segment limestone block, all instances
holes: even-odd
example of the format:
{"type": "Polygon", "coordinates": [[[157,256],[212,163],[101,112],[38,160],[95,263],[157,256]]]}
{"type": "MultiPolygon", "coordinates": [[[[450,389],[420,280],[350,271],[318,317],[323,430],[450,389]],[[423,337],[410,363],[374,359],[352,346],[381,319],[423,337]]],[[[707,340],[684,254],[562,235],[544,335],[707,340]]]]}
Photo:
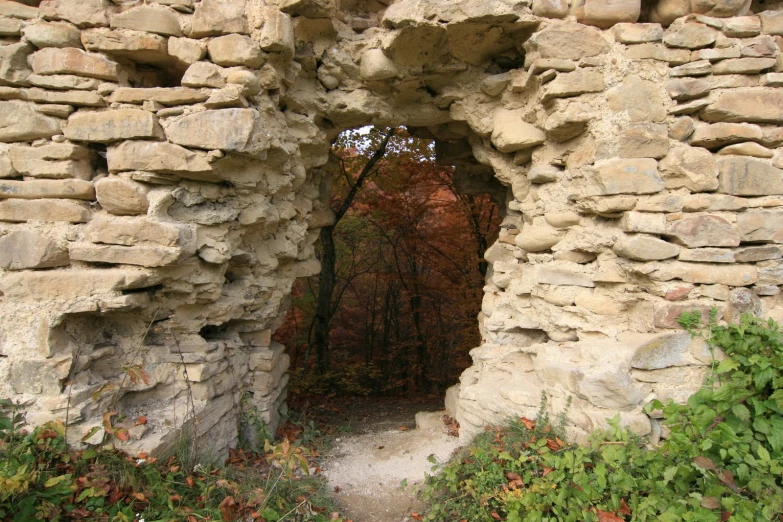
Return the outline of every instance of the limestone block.
{"type": "Polygon", "coordinates": [[[20,101],[0,101],[0,142],[32,141],[41,138],[47,138],[61,133],[60,126],[57,120],[43,115],[37,112],[32,104],[20,101]]]}
{"type": "MultiPolygon", "coordinates": [[[[783,258],[783,250],[778,246],[756,246],[752,247],[741,248],[734,251],[734,258],[736,262],[756,262],[783,258]]],[[[740,219],[739,226],[743,241],[754,241],[751,239],[746,239],[746,237],[752,237],[754,233],[744,234],[741,221],[740,219]]],[[[739,216],[745,216],[750,213],[746,213],[739,216]]],[[[747,220],[744,225],[749,226],[747,220]]],[[[759,230],[757,227],[753,232],[759,230]]],[[[774,239],[774,232],[772,235],[774,239]]]]}
{"type": "Polygon", "coordinates": [[[778,51],[778,47],[774,38],[770,36],[764,36],[745,41],[741,49],[741,56],[746,57],[775,57],[778,51]]]}
{"type": "Polygon", "coordinates": [[[42,75],[32,74],[28,77],[28,81],[33,85],[49,89],[62,90],[96,90],[102,82],[98,79],[88,78],[72,75],[42,75]]]}
{"type": "Polygon", "coordinates": [[[116,217],[106,214],[98,214],[87,226],[85,230],[85,238],[94,243],[128,246],[155,246],[188,248],[193,235],[189,227],[183,224],[162,222],[145,217],[116,217]]]}
{"type": "Polygon", "coordinates": [[[22,27],[22,21],[13,19],[0,18],[0,36],[5,37],[16,37],[20,36],[22,27]]]}
{"type": "Polygon", "coordinates": [[[706,148],[710,150],[715,150],[727,145],[749,141],[761,141],[763,136],[762,130],[758,125],[741,123],[716,123],[714,124],[705,124],[697,125],[689,141],[691,145],[706,148]]]}
{"type": "Polygon", "coordinates": [[[717,75],[730,74],[758,74],[763,71],[772,69],[776,64],[776,58],[765,58],[741,58],[729,59],[720,61],[713,66],[713,74],[717,75]]]}
{"type": "Polygon", "coordinates": [[[200,148],[210,150],[216,149],[241,152],[258,152],[266,148],[263,144],[255,142],[253,138],[264,138],[253,131],[260,119],[258,113],[252,109],[222,109],[202,112],[189,115],[171,124],[167,129],[167,134],[171,142],[188,147],[200,148]],[[203,129],[212,129],[209,134],[204,134],[203,129]]]}
{"type": "Polygon", "coordinates": [[[687,215],[668,224],[666,234],[675,242],[690,248],[710,246],[715,247],[732,247],[740,245],[740,234],[736,227],[721,217],[710,215],[687,215]]]}
{"type": "Polygon", "coordinates": [[[251,68],[258,68],[263,64],[265,60],[260,47],[253,39],[247,36],[235,34],[213,38],[208,44],[208,51],[210,59],[213,63],[223,66],[245,66],[251,68]]]}
{"type": "Polygon", "coordinates": [[[624,194],[648,194],[658,192],[664,189],[664,184],[658,172],[658,162],[653,159],[642,158],[638,159],[612,159],[596,163],[595,169],[596,179],[603,195],[624,194]]]}
{"type": "Polygon", "coordinates": [[[726,265],[674,262],[662,268],[656,277],[662,280],[680,279],[688,283],[709,284],[718,284],[732,286],[748,286],[756,283],[759,279],[758,269],[754,266],[744,265],[726,265]]]}
{"type": "Polygon", "coordinates": [[[113,28],[119,28],[150,32],[166,36],[182,36],[182,33],[178,15],[171,9],[164,7],[146,5],[142,5],[112,16],[110,26],[113,28]]]}
{"type": "Polygon", "coordinates": [[[568,14],[568,0],[533,0],[532,5],[532,11],[534,15],[549,18],[565,18],[568,14]]]}
{"type": "Polygon", "coordinates": [[[528,252],[538,252],[548,250],[553,246],[560,242],[563,238],[563,234],[553,227],[543,226],[526,226],[520,234],[516,235],[514,241],[517,246],[528,252]]]}
{"type": "Polygon", "coordinates": [[[617,23],[612,29],[615,39],[619,42],[625,44],[636,44],[661,41],[663,37],[663,29],[659,23],[617,23]]]}
{"type": "Polygon", "coordinates": [[[568,228],[579,224],[581,220],[580,215],[572,211],[567,211],[565,212],[552,212],[544,214],[545,221],[550,225],[556,228],[568,228]]]}
{"type": "Polygon", "coordinates": [[[571,103],[565,110],[553,112],[545,121],[544,129],[548,137],[559,143],[567,141],[580,135],[587,130],[589,122],[595,116],[586,105],[571,103]]]}
{"type": "Polygon", "coordinates": [[[81,47],[80,32],[77,28],[66,22],[40,22],[24,27],[23,34],[26,39],[38,48],[53,47],[81,47]]]}
{"type": "Polygon", "coordinates": [[[734,253],[730,250],[721,248],[698,248],[696,249],[682,249],[678,257],[680,261],[711,263],[735,263],[734,253]]]}
{"type": "Polygon", "coordinates": [[[683,187],[695,192],[715,191],[718,187],[718,165],[712,154],[702,148],[679,146],[672,149],[659,163],[660,172],[666,188],[673,189],[683,187]]]}
{"type": "Polygon", "coordinates": [[[80,27],[85,27],[108,26],[109,22],[107,15],[107,8],[110,6],[106,0],[44,0],[40,6],[40,11],[44,18],[51,20],[66,20],[80,27]]]}
{"type": "Polygon", "coordinates": [[[653,82],[635,76],[629,76],[619,85],[609,90],[607,97],[610,109],[615,112],[623,112],[627,113],[631,121],[643,121],[658,122],[664,120],[667,115],[663,96],[658,86],[653,82]]]}
{"type": "Polygon", "coordinates": [[[5,235],[0,237],[0,267],[6,270],[18,270],[59,267],[69,265],[69,259],[67,249],[60,247],[57,243],[35,231],[29,230],[15,230],[5,235]]]}
{"type": "Polygon", "coordinates": [[[729,37],[746,38],[756,36],[760,34],[762,29],[760,19],[755,16],[742,16],[740,17],[733,17],[726,20],[723,25],[722,29],[725,35],[729,37]]]}
{"type": "Polygon", "coordinates": [[[169,37],[168,42],[168,54],[173,58],[177,60],[180,65],[189,66],[203,59],[206,55],[206,43],[202,41],[186,38],[169,37]]]}
{"type": "Polygon", "coordinates": [[[209,94],[200,90],[179,87],[167,88],[160,87],[150,88],[139,88],[119,87],[107,98],[110,103],[142,104],[146,101],[153,101],[165,106],[184,105],[194,104],[205,101],[209,96],[209,94]]]}
{"type": "Polygon", "coordinates": [[[236,108],[245,108],[249,107],[249,103],[241,93],[242,89],[240,86],[234,85],[228,85],[221,89],[214,91],[207,101],[203,105],[209,109],[236,108]]]}
{"type": "Polygon", "coordinates": [[[767,10],[769,11],[764,11],[758,14],[761,24],[763,33],[769,35],[783,36],[783,13],[779,10],[767,10]]]}
{"type": "Polygon", "coordinates": [[[663,234],[666,229],[666,219],[665,215],[658,213],[654,213],[632,211],[624,213],[619,226],[626,232],[635,232],[653,234],[663,234]]]}
{"type": "Polygon", "coordinates": [[[558,286],[576,286],[590,288],[596,287],[590,275],[584,273],[566,269],[543,267],[537,271],[536,277],[538,284],[546,284],[558,286]]]}
{"type": "Polygon", "coordinates": [[[745,15],[748,11],[751,3],[750,0],[691,0],[692,8],[694,13],[702,14],[713,17],[726,18],[745,15]]]}
{"type": "Polygon", "coordinates": [[[558,181],[557,180],[561,171],[556,167],[552,165],[546,165],[542,166],[535,166],[531,168],[527,175],[528,179],[531,183],[540,184],[558,181]]]}
{"type": "Polygon", "coordinates": [[[16,222],[39,221],[61,221],[75,223],[83,223],[89,221],[91,216],[89,206],[85,203],[69,200],[30,200],[9,199],[0,201],[0,221],[16,222]]]}
{"type": "Polygon", "coordinates": [[[27,90],[26,95],[26,99],[33,102],[47,104],[60,104],[76,106],[93,107],[104,107],[105,103],[103,99],[98,93],[90,91],[49,91],[37,88],[32,88],[27,90]]]}
{"type": "Polygon", "coordinates": [[[675,19],[679,18],[691,13],[691,9],[690,0],[658,0],[652,4],[649,16],[650,21],[654,22],[658,22],[666,26],[670,25],[675,19]]]}
{"type": "Polygon", "coordinates": [[[630,378],[626,371],[605,371],[598,373],[589,373],[577,384],[577,394],[596,406],[607,409],[614,410],[620,409],[627,410],[641,403],[651,390],[650,385],[640,384],[630,378]]]}
{"type": "Polygon", "coordinates": [[[8,274],[0,280],[0,289],[6,296],[31,301],[68,301],[78,298],[89,298],[121,291],[145,287],[155,283],[147,271],[125,269],[107,269],[103,270],[87,269],[59,269],[47,271],[25,272],[8,274]]]}
{"type": "Polygon", "coordinates": [[[533,35],[524,45],[530,56],[537,58],[560,58],[578,61],[580,58],[596,56],[608,52],[609,44],[598,29],[577,23],[563,23],[550,25],[541,31],[533,35]],[[572,44],[576,41],[580,42],[579,46],[572,44]]]}
{"type": "Polygon", "coordinates": [[[546,138],[545,134],[535,126],[524,121],[524,110],[516,110],[498,109],[494,112],[493,119],[493,130],[491,139],[494,146],[500,151],[506,153],[533,147],[542,144],[546,138]]]}
{"type": "Polygon", "coordinates": [[[267,65],[261,70],[264,72],[271,70],[275,76],[272,83],[265,79],[264,86],[257,76],[252,72],[245,70],[231,70],[228,74],[226,80],[229,85],[240,87],[240,91],[242,95],[247,96],[258,94],[263,88],[270,89],[278,88],[277,78],[274,69],[271,65],[267,65]]]}
{"type": "Polygon", "coordinates": [[[556,78],[548,84],[543,96],[543,101],[549,100],[555,98],[564,98],[576,96],[587,93],[603,92],[605,85],[605,81],[603,73],[597,71],[586,69],[579,69],[573,72],[558,74],[556,78]]]}
{"type": "Polygon", "coordinates": [[[66,74],[116,81],[118,77],[117,64],[99,54],[86,52],[80,49],[72,48],[46,48],[33,53],[29,61],[34,73],[43,75],[66,74]]]}
{"type": "Polygon", "coordinates": [[[163,131],[159,124],[156,116],[151,112],[135,109],[118,109],[113,111],[99,112],[78,112],[70,116],[64,131],[67,138],[72,140],[105,143],[123,140],[134,139],[156,138],[160,139],[164,137],[163,131]]]}
{"type": "Polygon", "coordinates": [[[369,81],[376,81],[390,79],[396,77],[399,72],[393,61],[380,49],[369,49],[363,53],[361,60],[360,70],[362,78],[369,81]]]}
{"type": "Polygon", "coordinates": [[[771,211],[752,210],[738,214],[738,221],[737,225],[741,235],[742,241],[749,242],[766,242],[783,243],[783,212],[779,211],[771,211]]]}
{"type": "Polygon", "coordinates": [[[667,84],[667,92],[672,99],[679,101],[685,101],[703,97],[709,95],[713,85],[708,81],[703,79],[674,79],[667,84]]]}
{"type": "Polygon", "coordinates": [[[181,249],[159,246],[125,246],[96,244],[81,242],[74,242],[69,244],[69,253],[72,260],[97,263],[132,265],[147,267],[155,267],[171,265],[176,263],[181,255],[181,249]]]}
{"type": "Polygon", "coordinates": [[[751,142],[745,142],[724,147],[717,152],[718,155],[736,155],[770,159],[775,155],[773,151],[757,143],[751,142]]]}
{"type": "Polygon", "coordinates": [[[623,235],[613,247],[614,252],[618,255],[626,258],[641,261],[646,261],[661,260],[676,257],[680,251],[679,247],[656,237],[638,234],[640,235],[623,235]]]}
{"type": "Polygon", "coordinates": [[[61,179],[59,180],[30,180],[22,181],[8,180],[0,181],[0,198],[39,199],[47,198],[62,199],[78,199],[91,201],[95,199],[95,190],[91,182],[75,179],[61,179]]]}
{"type": "Polygon", "coordinates": [[[88,149],[71,143],[53,143],[40,147],[30,147],[14,146],[9,151],[9,156],[15,170],[26,176],[55,179],[74,178],[88,180],[92,179],[93,171],[89,161],[90,153],[88,149]]]}
{"type": "Polygon", "coordinates": [[[279,362],[284,353],[285,347],[279,343],[273,342],[268,349],[255,350],[250,353],[250,357],[248,362],[250,370],[255,371],[261,371],[268,372],[272,371],[279,362]]]}
{"type": "Polygon", "coordinates": [[[132,215],[145,214],[149,206],[149,201],[147,195],[149,191],[149,187],[137,182],[117,177],[108,177],[98,180],[95,184],[95,189],[98,201],[105,211],[115,215],[132,215]]]}
{"type": "Polygon", "coordinates": [[[270,8],[264,8],[262,14],[264,19],[260,34],[258,38],[258,43],[263,50],[270,52],[277,52],[289,59],[293,57],[294,53],[294,31],[292,22],[290,16],[276,9],[270,8]]]}
{"type": "MultiPolygon", "coordinates": [[[[632,368],[644,370],[660,370],[666,368],[696,365],[700,362],[694,355],[705,351],[704,342],[702,338],[693,338],[688,332],[662,335],[638,347],[630,363],[632,368]]],[[[690,311],[686,308],[681,311],[690,311]]],[[[688,305],[675,305],[681,307],[688,305]]]]}
{"type": "Polygon", "coordinates": [[[195,10],[190,35],[193,38],[233,33],[249,34],[249,30],[245,13],[245,0],[204,0],[195,10]]]}
{"type": "Polygon", "coordinates": [[[703,119],[712,122],[741,122],[783,124],[783,90],[757,87],[728,90],[719,94],[714,100],[703,112],[703,119]]]}
{"type": "Polygon", "coordinates": [[[26,85],[28,78],[32,71],[28,65],[28,57],[35,51],[34,47],[25,42],[0,46],[0,79],[5,83],[13,85],[26,85]]]}
{"type": "Polygon", "coordinates": [[[329,18],[334,16],[336,8],[334,0],[281,0],[279,6],[282,11],[293,16],[302,16],[310,18],[329,18]]]}
{"type": "Polygon", "coordinates": [[[758,196],[783,194],[783,170],[774,167],[763,161],[754,158],[737,156],[727,156],[718,159],[719,175],[719,192],[739,196],[758,196]]]}
{"type": "Polygon", "coordinates": [[[135,171],[133,170],[156,172],[167,174],[199,174],[212,172],[212,167],[205,158],[183,147],[165,142],[143,141],[127,141],[108,148],[107,157],[110,172],[127,171],[135,171]]]}
{"type": "Polygon", "coordinates": [[[579,307],[589,311],[597,315],[608,316],[616,316],[621,312],[620,307],[615,299],[607,295],[601,295],[590,291],[577,294],[574,304],[579,307]]]}
{"type": "Polygon", "coordinates": [[[38,8],[19,3],[14,1],[4,0],[0,0],[0,15],[20,19],[34,19],[38,18],[40,13],[38,8]]]}
{"type": "Polygon", "coordinates": [[[713,70],[713,66],[709,60],[704,59],[696,61],[678,66],[670,70],[669,74],[673,77],[700,76],[704,76],[712,74],[713,70]]]}
{"type": "Polygon", "coordinates": [[[738,47],[726,47],[722,48],[711,48],[698,50],[693,52],[692,57],[692,61],[699,61],[706,60],[711,62],[715,62],[721,60],[735,58],[740,58],[741,54],[741,49],[738,47]]]}
{"type": "Polygon", "coordinates": [[[571,6],[571,12],[576,15],[577,20],[582,23],[599,27],[605,29],[609,28],[618,23],[628,23],[636,22],[640,16],[641,8],[641,0],[579,0],[571,6]]]}
{"type": "Polygon", "coordinates": [[[670,47],[692,49],[698,49],[711,46],[716,40],[719,33],[713,29],[705,25],[697,23],[685,23],[681,24],[675,24],[668,28],[663,36],[663,42],[670,47]]]}
{"type": "Polygon", "coordinates": [[[653,158],[658,159],[666,156],[669,149],[668,127],[666,124],[646,123],[631,123],[624,128],[619,138],[619,146],[618,153],[621,158],[653,158]]]}
{"type": "Polygon", "coordinates": [[[96,28],[83,31],[81,37],[84,47],[89,51],[99,52],[118,56],[140,63],[159,63],[164,64],[169,62],[167,39],[159,35],[138,31],[123,29],[96,28]]]}
{"type": "Polygon", "coordinates": [[[221,88],[226,85],[226,81],[222,68],[209,62],[199,61],[189,66],[184,75],[181,82],[183,86],[190,87],[206,87],[221,88]]]}
{"type": "Polygon", "coordinates": [[[685,49],[674,49],[658,43],[644,43],[629,46],[625,53],[626,58],[633,60],[644,60],[649,59],[666,62],[671,66],[679,65],[682,66],[690,60],[691,52],[685,49]]]}

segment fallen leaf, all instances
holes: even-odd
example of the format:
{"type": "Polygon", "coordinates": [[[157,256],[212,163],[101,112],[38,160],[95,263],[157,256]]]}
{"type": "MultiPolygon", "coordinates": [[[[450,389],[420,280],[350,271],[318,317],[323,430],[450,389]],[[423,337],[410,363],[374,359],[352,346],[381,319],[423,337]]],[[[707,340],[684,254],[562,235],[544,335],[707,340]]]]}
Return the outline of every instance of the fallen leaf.
{"type": "Polygon", "coordinates": [[[378,446],[378,449],[381,450],[385,448],[385,446],[381,445],[382,446],[378,446]]]}
{"type": "Polygon", "coordinates": [[[624,515],[632,515],[632,512],[625,499],[621,499],[621,505],[620,509],[617,513],[624,515]]]}
{"type": "Polygon", "coordinates": [[[721,514],[721,522],[728,522],[728,521],[731,517],[732,513],[727,511],[723,511],[721,514]]]}
{"type": "Polygon", "coordinates": [[[496,520],[503,520],[502,518],[497,512],[493,511],[492,513],[491,511],[491,516],[496,520]]]}
{"type": "Polygon", "coordinates": [[[192,487],[194,486],[195,482],[192,476],[188,476],[185,480],[186,484],[188,487],[192,487]]]}
{"type": "Polygon", "coordinates": [[[220,504],[219,507],[223,521],[226,522],[232,522],[236,520],[238,511],[236,502],[233,496],[226,496],[220,504]]]}
{"type": "Polygon", "coordinates": [[[423,519],[422,515],[419,515],[421,514],[415,512],[411,512],[410,515],[413,519],[420,521],[423,519]]]}
{"type": "Polygon", "coordinates": [[[613,513],[600,510],[596,508],[595,511],[598,516],[598,522],[624,522],[624,519],[620,517],[613,513]]]}
{"type": "Polygon", "coordinates": [[[528,419],[524,417],[520,417],[520,421],[528,430],[532,430],[535,429],[536,423],[535,421],[528,419]]]}
{"type": "Polygon", "coordinates": [[[711,459],[705,456],[697,456],[692,459],[692,461],[697,467],[714,471],[718,471],[715,465],[711,459]]]}
{"type": "Polygon", "coordinates": [[[146,416],[139,416],[135,424],[136,426],[145,425],[147,424],[148,420],[146,416]]]}
{"type": "Polygon", "coordinates": [[[182,500],[182,496],[178,494],[174,494],[169,496],[169,501],[174,502],[181,502],[182,500]]]}
{"type": "Polygon", "coordinates": [[[405,425],[402,425],[397,428],[398,431],[405,431],[409,430],[409,427],[405,425]]]}
{"type": "Polygon", "coordinates": [[[340,493],[341,489],[340,486],[335,486],[334,488],[334,492],[336,493],[340,493]]]}
{"type": "Polygon", "coordinates": [[[719,500],[715,497],[703,497],[700,504],[703,507],[707,509],[720,509],[720,504],[719,500]]]}
{"type": "Polygon", "coordinates": [[[510,471],[506,471],[504,474],[505,478],[510,481],[519,480],[523,479],[522,478],[518,473],[510,471]]]}

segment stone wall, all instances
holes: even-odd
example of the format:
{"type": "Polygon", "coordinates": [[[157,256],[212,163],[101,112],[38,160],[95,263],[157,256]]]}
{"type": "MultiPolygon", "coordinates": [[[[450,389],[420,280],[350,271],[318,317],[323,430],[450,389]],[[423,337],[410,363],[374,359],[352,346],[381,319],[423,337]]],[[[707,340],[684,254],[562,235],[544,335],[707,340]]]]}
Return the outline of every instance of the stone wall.
{"type": "Polygon", "coordinates": [[[783,102],[783,10],[774,2],[686,0],[583,0],[401,0],[395,2],[335,0],[53,0],[0,2],[0,383],[0,395],[26,402],[30,423],[67,418],[74,441],[89,433],[107,410],[121,412],[132,437],[127,449],[163,450],[192,428],[217,455],[238,440],[238,417],[252,413],[274,426],[285,409],[287,354],[270,338],[285,316],[293,280],[319,271],[312,244],[332,217],[325,205],[330,183],[329,143],[343,130],[360,125],[407,125],[414,134],[435,139],[438,160],[456,167],[457,184],[465,191],[492,193],[505,213],[501,236],[485,256],[491,262],[479,324],[484,340],[448,401],[468,438],[486,424],[513,414],[534,415],[543,389],[556,410],[571,396],[570,429],[580,437],[617,413],[640,434],[658,430],[640,408],[653,397],[682,399],[697,386],[713,354],[677,331],[676,317],[684,310],[717,308],[721,320],[733,320],[743,311],[781,318],[780,286],[783,282],[783,102]]]}

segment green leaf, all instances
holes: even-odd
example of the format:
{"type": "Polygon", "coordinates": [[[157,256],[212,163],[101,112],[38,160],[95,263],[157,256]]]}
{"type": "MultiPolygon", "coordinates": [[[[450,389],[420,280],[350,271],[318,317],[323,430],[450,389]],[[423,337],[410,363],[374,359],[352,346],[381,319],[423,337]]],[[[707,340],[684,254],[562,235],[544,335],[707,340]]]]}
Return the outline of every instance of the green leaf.
{"type": "Polygon", "coordinates": [[[747,407],[743,404],[734,404],[731,410],[734,415],[741,420],[746,422],[750,420],[750,412],[747,407]]]}
{"type": "Polygon", "coordinates": [[[72,479],[70,474],[63,475],[57,476],[50,478],[44,483],[44,487],[49,488],[54,486],[64,481],[72,479]]]}
{"type": "Polygon", "coordinates": [[[100,426],[94,426],[86,435],[81,438],[81,442],[85,442],[102,429],[100,426]]]}
{"type": "Polygon", "coordinates": [[[672,466],[668,468],[667,468],[664,473],[664,485],[668,484],[674,477],[677,473],[679,469],[679,466],[672,466]]]}
{"type": "Polygon", "coordinates": [[[772,459],[768,451],[763,446],[759,445],[757,449],[757,453],[760,459],[764,462],[768,462],[772,459]]]}
{"type": "Polygon", "coordinates": [[[720,362],[716,370],[717,373],[721,374],[726,373],[732,370],[739,368],[739,364],[732,358],[727,358],[720,362]]]}

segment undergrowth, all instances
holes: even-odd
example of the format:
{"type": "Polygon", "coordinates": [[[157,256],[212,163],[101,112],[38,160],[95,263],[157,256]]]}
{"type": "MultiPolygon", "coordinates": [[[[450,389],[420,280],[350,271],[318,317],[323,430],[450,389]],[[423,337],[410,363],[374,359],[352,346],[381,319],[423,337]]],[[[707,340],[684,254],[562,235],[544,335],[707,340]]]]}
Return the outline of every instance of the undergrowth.
{"type": "Polygon", "coordinates": [[[714,367],[704,386],[684,404],[653,402],[646,409],[662,411],[667,437],[654,449],[615,420],[606,431],[594,434],[587,445],[565,444],[557,426],[550,425],[544,406],[537,422],[522,418],[482,434],[439,470],[437,476],[429,477],[424,495],[431,505],[422,520],[476,522],[502,520],[510,522],[559,521],[767,521],[783,519],[783,338],[777,324],[743,316],[738,325],[720,326],[713,323],[698,330],[699,321],[687,316],[682,324],[728,356],[714,367]]]}
{"type": "MultiPolygon", "coordinates": [[[[259,453],[243,450],[232,450],[224,466],[207,468],[198,465],[191,469],[176,456],[160,460],[143,454],[133,457],[112,449],[71,450],[66,446],[64,424],[51,422],[28,433],[21,429],[22,419],[18,405],[6,400],[0,402],[0,520],[19,522],[37,520],[67,521],[76,520],[123,522],[184,521],[189,522],[212,521],[316,521],[339,520],[331,500],[325,493],[325,482],[317,473],[311,476],[309,472],[319,453],[309,449],[298,440],[294,442],[265,440],[265,452],[259,453]]],[[[303,432],[299,427],[286,426],[285,434],[303,432]]]]}

